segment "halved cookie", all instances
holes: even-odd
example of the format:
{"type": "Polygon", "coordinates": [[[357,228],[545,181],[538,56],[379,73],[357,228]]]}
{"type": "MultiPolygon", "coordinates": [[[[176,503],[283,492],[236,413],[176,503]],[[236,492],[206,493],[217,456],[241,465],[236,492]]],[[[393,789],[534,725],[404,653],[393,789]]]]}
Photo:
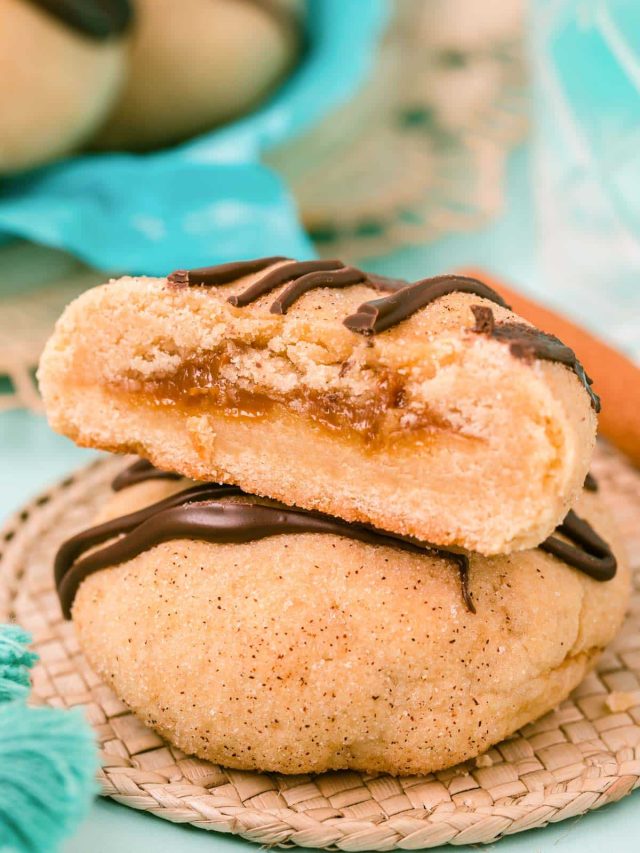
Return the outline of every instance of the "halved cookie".
{"type": "Polygon", "coordinates": [[[398,285],[328,261],[299,263],[272,258],[176,274],[167,279],[123,278],[87,292],[67,308],[45,350],[38,376],[51,425],[83,445],[141,454],[157,465],[196,479],[232,482],[251,492],[448,547],[457,546],[487,554],[505,553],[539,544],[563,518],[580,491],[595,442],[597,399],[572,351],[516,317],[493,291],[472,279],[442,276],[383,295],[398,285]]]}

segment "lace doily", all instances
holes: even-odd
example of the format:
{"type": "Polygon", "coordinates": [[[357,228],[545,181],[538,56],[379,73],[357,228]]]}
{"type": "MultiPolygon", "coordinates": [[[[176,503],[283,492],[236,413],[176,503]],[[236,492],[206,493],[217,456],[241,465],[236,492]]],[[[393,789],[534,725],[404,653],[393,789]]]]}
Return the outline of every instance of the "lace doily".
{"type": "Polygon", "coordinates": [[[267,161],[287,178],[295,193],[304,222],[323,255],[336,255],[349,260],[383,254],[404,245],[421,244],[453,232],[463,232],[479,228],[502,208],[506,156],[526,132],[526,95],[523,50],[523,0],[506,0],[493,4],[479,4],[473,0],[396,0],[394,16],[381,48],[374,74],[358,96],[338,109],[307,134],[268,154],[267,161]]]}

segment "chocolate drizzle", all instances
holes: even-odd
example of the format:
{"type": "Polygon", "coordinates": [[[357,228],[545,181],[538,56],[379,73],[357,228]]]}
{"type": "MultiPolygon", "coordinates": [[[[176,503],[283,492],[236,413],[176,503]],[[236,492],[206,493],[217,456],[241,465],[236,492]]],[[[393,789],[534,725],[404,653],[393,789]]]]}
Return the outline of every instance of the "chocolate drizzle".
{"type": "Polygon", "coordinates": [[[352,331],[364,334],[377,334],[405,320],[421,308],[450,293],[459,292],[470,293],[489,300],[504,307],[508,307],[502,297],[484,283],[466,276],[444,275],[410,284],[401,280],[366,273],[353,267],[347,267],[339,260],[296,261],[277,256],[190,270],[178,270],[168,275],[167,282],[170,287],[201,286],[218,286],[228,284],[245,276],[267,270],[266,274],[240,293],[231,295],[227,301],[235,307],[245,307],[280,286],[292,282],[280,295],[270,308],[271,313],[282,314],[302,295],[312,289],[322,287],[343,287],[363,283],[378,290],[389,292],[389,296],[363,303],[356,312],[344,319],[344,325],[352,331]],[[281,264],[270,271],[275,264],[281,264]]]}
{"type": "Polygon", "coordinates": [[[227,301],[235,307],[245,307],[281,285],[292,281],[296,278],[318,271],[330,271],[338,269],[342,266],[339,261],[319,261],[299,262],[287,260],[287,262],[271,271],[241,293],[230,296],[227,301]]]}
{"type": "Polygon", "coordinates": [[[361,271],[352,267],[345,267],[331,272],[312,272],[299,278],[283,290],[279,297],[275,300],[270,309],[271,314],[285,314],[289,307],[306,292],[319,287],[345,287],[366,281],[366,275],[361,271]]]}
{"type": "Polygon", "coordinates": [[[167,279],[168,284],[173,287],[200,286],[208,287],[228,284],[245,276],[259,272],[273,265],[287,259],[281,256],[275,256],[229,263],[208,267],[199,268],[191,270],[178,270],[170,274],[167,279]]]}
{"type": "MultiPolygon", "coordinates": [[[[55,557],[54,576],[64,616],[70,618],[72,605],[80,585],[86,577],[100,570],[120,564],[161,543],[177,539],[191,539],[216,543],[243,543],[281,534],[310,533],[328,533],[372,544],[398,548],[420,554],[434,554],[454,562],[458,569],[464,604],[471,613],[476,612],[469,586],[469,559],[467,555],[438,548],[411,537],[400,536],[363,524],[350,523],[328,515],[272,503],[262,503],[236,486],[221,484],[198,484],[130,514],[106,522],[83,531],[63,543],[55,557]],[[250,502],[223,502],[219,499],[240,496],[250,502]]],[[[616,574],[616,560],[608,545],[585,520],[570,511],[556,532],[570,541],[553,534],[538,547],[599,581],[611,580],[616,574]]],[[[116,477],[111,486],[117,489],[170,473],[158,471],[145,460],[139,460],[116,477]]]]}
{"type": "Polygon", "coordinates": [[[508,307],[502,297],[489,287],[476,279],[463,276],[444,275],[425,279],[403,288],[389,296],[361,304],[356,312],[345,319],[343,324],[351,331],[366,335],[377,334],[383,332],[408,318],[422,308],[448,294],[459,292],[470,293],[489,300],[503,307],[508,307]]]}
{"type": "Polygon", "coordinates": [[[119,36],[126,32],[133,20],[133,12],[130,0],[30,0],[36,5],[46,12],[82,34],[97,41],[102,41],[119,36]]]}
{"type": "Polygon", "coordinates": [[[126,468],[117,475],[112,482],[111,487],[116,492],[139,483],[154,479],[161,479],[178,480],[182,479],[181,475],[173,472],[160,470],[144,459],[139,459],[126,468]]]}
{"type": "Polygon", "coordinates": [[[413,538],[392,534],[364,524],[354,524],[321,513],[260,502],[237,487],[208,483],[194,486],[138,511],[85,530],[63,543],[55,557],[54,574],[58,593],[65,618],[70,618],[71,608],[79,586],[86,577],[100,570],[120,564],[163,542],[178,539],[191,539],[216,543],[243,543],[281,534],[312,533],[337,535],[375,545],[382,545],[421,554],[431,553],[453,561],[458,568],[464,602],[471,613],[475,611],[468,584],[469,563],[466,555],[432,547],[413,538]],[[219,499],[233,496],[251,498],[250,502],[223,502],[219,499]],[[81,555],[110,540],[115,541],[85,556],[81,555]]]}
{"type": "MultiPolygon", "coordinates": [[[[305,293],[318,287],[346,287],[361,283],[390,294],[364,303],[342,322],[352,332],[365,335],[374,335],[385,331],[407,319],[422,308],[451,293],[470,293],[506,308],[510,308],[500,295],[481,281],[467,276],[443,275],[409,284],[381,276],[369,275],[353,267],[347,267],[338,260],[295,261],[277,256],[190,270],[178,270],[168,276],[167,283],[172,287],[225,285],[248,275],[267,271],[243,292],[228,297],[228,302],[238,308],[245,307],[280,286],[288,284],[269,308],[272,314],[285,314],[291,305],[305,293]]],[[[573,351],[554,336],[522,323],[512,322],[496,323],[490,306],[474,305],[475,331],[508,343],[512,355],[523,360],[541,359],[561,363],[573,371],[582,383],[596,412],[600,412],[600,400],[591,387],[592,382],[573,351]]]]}
{"type": "Polygon", "coordinates": [[[345,265],[339,260],[296,261],[281,257],[270,257],[192,270],[178,270],[168,276],[168,284],[173,287],[196,286],[218,286],[231,283],[245,276],[267,270],[265,274],[241,293],[231,295],[227,301],[236,308],[245,307],[271,292],[281,285],[288,284],[269,308],[272,314],[285,314],[291,305],[306,292],[321,287],[341,288],[363,283],[382,291],[393,291],[407,284],[381,276],[369,276],[361,270],[345,265]],[[275,264],[280,264],[271,270],[275,264]]]}
{"type": "Polygon", "coordinates": [[[469,567],[470,569],[469,558],[465,555],[452,552],[444,552],[457,562],[458,566],[461,588],[461,592],[463,601],[467,610],[473,614],[476,614],[476,609],[472,597],[469,585],[469,567]]]}
{"type": "MultiPolygon", "coordinates": [[[[113,519],[79,533],[64,542],[59,549],[54,560],[54,577],[65,617],[67,618],[78,587],[85,578],[96,571],[123,562],[118,546],[123,544],[128,535],[155,515],[160,515],[165,511],[177,507],[187,507],[193,502],[214,500],[224,496],[243,494],[238,487],[213,484],[200,484],[170,496],[152,505],[127,515],[113,519]],[[94,552],[83,559],[77,559],[85,552],[111,539],[117,539],[114,543],[94,552]]],[[[152,545],[148,544],[141,551],[152,545]]]]}
{"type": "Polygon", "coordinates": [[[571,510],[556,531],[571,541],[567,542],[555,535],[549,537],[539,545],[540,549],[552,554],[596,580],[601,581],[611,580],[616,574],[617,566],[616,559],[608,545],[593,529],[590,524],[571,510]]]}
{"type": "Polygon", "coordinates": [[[584,490],[592,492],[598,492],[599,488],[598,481],[589,471],[585,477],[584,486],[584,490]]]}
{"type": "Polygon", "coordinates": [[[511,354],[520,359],[530,361],[535,358],[560,363],[570,368],[580,380],[589,395],[592,406],[596,412],[600,412],[600,400],[591,387],[592,382],[572,349],[564,344],[555,336],[523,323],[512,322],[496,323],[491,307],[480,305],[470,306],[475,318],[474,332],[486,335],[496,340],[508,343],[511,354]]]}

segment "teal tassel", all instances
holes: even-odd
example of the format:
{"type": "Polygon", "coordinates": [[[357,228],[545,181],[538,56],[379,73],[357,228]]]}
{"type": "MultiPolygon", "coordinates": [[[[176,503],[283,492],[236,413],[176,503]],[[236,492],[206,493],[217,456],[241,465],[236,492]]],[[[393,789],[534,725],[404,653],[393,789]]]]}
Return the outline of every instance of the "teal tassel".
{"type": "Polygon", "coordinates": [[[26,645],[30,640],[30,636],[17,625],[0,625],[0,703],[17,698],[26,698],[30,685],[29,670],[37,660],[37,655],[27,650],[26,645]]]}
{"type": "Polygon", "coordinates": [[[45,853],[56,850],[61,840],[74,831],[87,812],[96,789],[97,756],[92,731],[80,713],[41,707],[27,707],[25,703],[29,684],[28,671],[38,657],[24,648],[30,637],[16,626],[0,625],[0,850],[15,853],[45,853]]]}

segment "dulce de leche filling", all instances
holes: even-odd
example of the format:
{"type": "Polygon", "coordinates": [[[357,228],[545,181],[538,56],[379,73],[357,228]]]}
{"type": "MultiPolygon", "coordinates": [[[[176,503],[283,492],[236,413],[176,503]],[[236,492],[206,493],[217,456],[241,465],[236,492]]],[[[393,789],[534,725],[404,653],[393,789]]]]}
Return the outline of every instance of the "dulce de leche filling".
{"type": "MultiPolygon", "coordinates": [[[[424,404],[420,405],[408,401],[402,377],[387,370],[372,371],[366,390],[354,395],[348,388],[314,389],[297,380],[286,390],[264,386],[245,377],[229,376],[230,355],[226,351],[190,357],[174,371],[150,377],[126,376],[110,385],[141,402],[156,406],[169,406],[190,414],[213,409],[226,416],[236,418],[261,418],[282,407],[329,429],[346,430],[370,444],[379,440],[418,430],[428,431],[455,431],[447,420],[424,404]]],[[[350,369],[349,363],[337,367],[340,377],[350,369]]]]}

